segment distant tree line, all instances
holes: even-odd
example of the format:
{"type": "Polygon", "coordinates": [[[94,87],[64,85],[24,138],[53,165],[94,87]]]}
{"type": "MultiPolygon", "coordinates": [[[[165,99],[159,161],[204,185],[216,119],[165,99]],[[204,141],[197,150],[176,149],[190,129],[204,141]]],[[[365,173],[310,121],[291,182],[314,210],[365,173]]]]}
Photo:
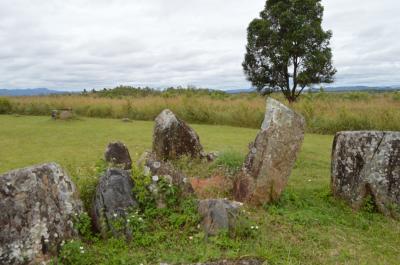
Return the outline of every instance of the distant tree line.
{"type": "Polygon", "coordinates": [[[122,86],[123,85],[110,89],[105,88],[101,90],[94,90],[88,91],[85,89],[82,93],[82,95],[91,96],[111,98],[136,97],[163,96],[161,97],[172,97],[180,95],[193,96],[210,96],[214,98],[222,98],[229,97],[229,94],[223,91],[201,88],[197,88],[193,86],[185,87],[171,87],[161,90],[148,87],[144,87],[122,86]]]}

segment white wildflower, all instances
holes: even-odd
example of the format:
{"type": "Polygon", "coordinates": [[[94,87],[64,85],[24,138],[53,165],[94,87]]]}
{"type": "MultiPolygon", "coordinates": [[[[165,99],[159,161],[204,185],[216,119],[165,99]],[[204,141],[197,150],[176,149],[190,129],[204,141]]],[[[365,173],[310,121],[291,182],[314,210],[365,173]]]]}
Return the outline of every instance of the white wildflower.
{"type": "Polygon", "coordinates": [[[128,224],[130,221],[130,219],[127,219],[128,224]]]}
{"type": "Polygon", "coordinates": [[[161,163],[159,161],[155,161],[153,164],[154,168],[158,169],[159,167],[160,169],[161,163]]]}
{"type": "Polygon", "coordinates": [[[193,236],[189,236],[189,240],[193,240],[193,236]]]}
{"type": "Polygon", "coordinates": [[[143,171],[146,176],[148,176],[150,173],[150,168],[146,166],[145,166],[143,171]]]}
{"type": "Polygon", "coordinates": [[[80,253],[83,254],[86,252],[83,250],[81,250],[80,253]]]}
{"type": "Polygon", "coordinates": [[[143,221],[143,220],[140,216],[138,219],[139,221],[143,221]]]}
{"type": "Polygon", "coordinates": [[[83,250],[84,249],[83,246],[80,246],[80,250],[83,250]]]}
{"type": "Polygon", "coordinates": [[[116,218],[118,216],[117,213],[115,213],[112,215],[116,218]]]}
{"type": "Polygon", "coordinates": [[[254,226],[251,226],[251,229],[254,229],[254,226]]]}
{"type": "Polygon", "coordinates": [[[159,179],[160,178],[156,175],[152,176],[152,178],[153,182],[157,182],[159,179]]]}
{"type": "Polygon", "coordinates": [[[257,226],[255,226],[255,229],[258,230],[260,228],[257,226]]]}

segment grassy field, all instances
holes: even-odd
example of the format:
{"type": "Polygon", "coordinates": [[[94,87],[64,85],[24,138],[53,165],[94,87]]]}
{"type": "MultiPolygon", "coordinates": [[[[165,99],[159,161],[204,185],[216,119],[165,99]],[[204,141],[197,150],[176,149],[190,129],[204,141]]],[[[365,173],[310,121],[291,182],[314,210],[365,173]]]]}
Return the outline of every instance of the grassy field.
{"type": "MultiPolygon", "coordinates": [[[[160,94],[144,96],[134,96],[102,97],[97,94],[85,95],[61,95],[30,97],[12,97],[5,99],[0,98],[0,114],[15,113],[26,115],[50,115],[51,109],[72,108],[77,115],[84,117],[113,118],[122,118],[126,117],[136,120],[153,120],[164,108],[169,108],[186,121],[199,124],[225,125],[250,128],[258,128],[262,122],[265,108],[265,98],[255,93],[234,95],[224,94],[198,94],[194,92],[183,94],[160,94]]],[[[291,106],[305,117],[308,125],[307,129],[309,133],[328,134],[333,134],[338,131],[347,130],[400,130],[400,92],[372,93],[364,92],[324,93],[306,93],[302,95],[298,103],[291,106]]],[[[272,96],[287,104],[282,95],[277,93],[272,96]]]]}
{"type": "MultiPolygon", "coordinates": [[[[153,242],[150,246],[140,247],[119,239],[95,240],[91,243],[79,242],[85,247],[86,253],[69,253],[76,258],[75,264],[153,264],[161,262],[193,262],[225,258],[257,257],[268,260],[269,264],[400,264],[400,222],[366,210],[357,213],[330,195],[330,157],[332,136],[308,134],[286,190],[278,203],[255,209],[249,207],[250,219],[260,227],[256,235],[248,238],[229,238],[221,237],[205,242],[201,235],[194,233],[192,239],[178,230],[162,231],[158,234],[159,240],[153,242]]],[[[150,148],[153,122],[137,121],[126,123],[113,119],[100,119],[86,118],[65,122],[52,120],[46,117],[0,115],[0,174],[13,169],[43,162],[56,161],[69,171],[81,192],[85,194],[88,188],[86,178],[98,178],[92,175],[96,162],[101,158],[107,143],[113,140],[121,140],[127,144],[134,160],[146,149],[150,148]]],[[[206,149],[221,151],[230,150],[245,155],[248,143],[254,139],[258,130],[223,126],[193,125],[206,149]]]]}

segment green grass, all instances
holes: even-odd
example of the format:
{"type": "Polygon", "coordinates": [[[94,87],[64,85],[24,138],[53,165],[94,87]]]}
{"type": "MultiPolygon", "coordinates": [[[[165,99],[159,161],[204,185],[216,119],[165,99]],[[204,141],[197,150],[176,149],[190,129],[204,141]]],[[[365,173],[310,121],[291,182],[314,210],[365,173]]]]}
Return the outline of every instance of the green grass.
{"type": "MultiPolygon", "coordinates": [[[[314,135],[308,134],[306,138],[302,150],[281,200],[275,204],[256,209],[249,208],[251,220],[261,228],[255,237],[234,239],[219,237],[205,243],[200,234],[193,234],[194,239],[190,240],[178,230],[161,230],[156,236],[161,239],[149,247],[139,247],[117,239],[101,240],[90,243],[78,243],[85,245],[85,254],[79,254],[79,245],[69,245],[70,255],[76,255],[76,264],[153,264],[159,262],[193,262],[224,258],[234,258],[250,256],[268,260],[270,264],[400,264],[400,222],[383,216],[377,213],[363,212],[354,212],[342,202],[333,198],[330,194],[330,159],[332,136],[314,135]]],[[[83,194],[92,187],[85,180],[102,156],[107,143],[113,140],[121,140],[128,145],[133,159],[137,159],[143,150],[151,148],[152,122],[140,122],[124,123],[118,120],[106,119],[84,119],[65,122],[51,120],[47,117],[17,117],[0,115],[0,172],[43,162],[56,161],[69,171],[83,194]]],[[[221,126],[193,125],[207,151],[224,151],[246,153],[248,143],[254,139],[258,130],[221,126]]]]}

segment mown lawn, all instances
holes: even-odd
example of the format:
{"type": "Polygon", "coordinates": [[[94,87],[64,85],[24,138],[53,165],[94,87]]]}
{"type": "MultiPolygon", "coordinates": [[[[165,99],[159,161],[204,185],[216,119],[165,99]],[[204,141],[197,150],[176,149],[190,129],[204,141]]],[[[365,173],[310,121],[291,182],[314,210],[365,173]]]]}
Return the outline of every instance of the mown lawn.
{"type": "MultiPolygon", "coordinates": [[[[268,264],[400,264],[400,222],[369,211],[354,212],[341,202],[330,195],[330,155],[333,136],[307,135],[300,155],[286,190],[278,203],[257,209],[249,209],[251,218],[259,227],[259,231],[255,237],[239,239],[219,238],[205,242],[200,236],[194,235],[194,239],[190,240],[185,236],[180,235],[178,230],[160,232],[160,241],[148,247],[138,247],[120,240],[113,239],[106,241],[101,240],[85,245],[85,254],[75,253],[81,255],[80,264],[153,264],[161,262],[181,263],[203,261],[224,258],[257,257],[268,260],[268,264]]],[[[124,123],[119,120],[85,118],[68,122],[54,121],[47,117],[20,117],[0,115],[0,174],[12,169],[55,160],[69,171],[83,193],[86,169],[93,167],[102,156],[107,143],[113,140],[121,140],[128,145],[134,160],[145,150],[151,148],[152,122],[141,122],[124,123]]],[[[209,151],[233,150],[245,154],[248,143],[254,139],[258,130],[221,126],[192,125],[198,133],[205,148],[209,151]]]]}

